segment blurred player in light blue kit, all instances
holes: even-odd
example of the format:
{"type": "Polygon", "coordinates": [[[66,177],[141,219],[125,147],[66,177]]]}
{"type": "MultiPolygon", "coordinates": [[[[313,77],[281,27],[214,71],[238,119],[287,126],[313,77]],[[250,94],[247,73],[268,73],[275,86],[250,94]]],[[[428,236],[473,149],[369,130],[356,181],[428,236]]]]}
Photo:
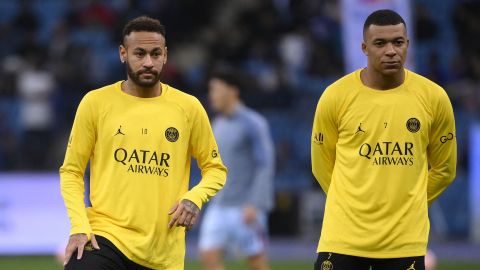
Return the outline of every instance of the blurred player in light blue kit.
{"type": "Polygon", "coordinates": [[[211,107],[217,114],[213,121],[212,126],[223,160],[229,169],[228,181],[224,188],[210,204],[201,224],[199,245],[203,267],[207,270],[217,270],[224,269],[222,259],[225,252],[238,252],[247,258],[248,264],[251,269],[260,270],[269,269],[266,256],[267,236],[267,215],[273,204],[274,149],[267,121],[263,116],[244,105],[241,99],[241,94],[243,82],[235,71],[226,69],[215,73],[210,77],[208,84],[211,107]]]}

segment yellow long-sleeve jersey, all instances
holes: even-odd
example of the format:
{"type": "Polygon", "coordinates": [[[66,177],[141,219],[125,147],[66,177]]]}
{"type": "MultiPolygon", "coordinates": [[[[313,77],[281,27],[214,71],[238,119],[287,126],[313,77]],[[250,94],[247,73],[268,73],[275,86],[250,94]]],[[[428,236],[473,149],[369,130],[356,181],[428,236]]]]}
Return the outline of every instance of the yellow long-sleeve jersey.
{"type": "Polygon", "coordinates": [[[152,98],[140,98],[126,94],[121,89],[121,81],[111,85],[89,92],[83,99],[78,108],[68,144],[64,163],[60,170],[62,193],[71,223],[71,234],[80,233],[100,235],[108,239],[130,259],[137,263],[153,269],[183,269],[185,250],[185,229],[179,227],[168,229],[169,217],[167,213],[176,202],[183,199],[190,200],[200,207],[222,188],[226,180],[226,168],[222,163],[206,112],[197,99],[162,83],[162,95],[152,98]],[[202,178],[199,184],[188,191],[189,183],[191,157],[195,158],[202,174],[202,178]],[[90,195],[91,207],[86,208],[84,201],[84,172],[88,161],[90,161],[90,195]]]}
{"type": "Polygon", "coordinates": [[[455,175],[456,165],[456,153],[455,126],[453,112],[448,96],[442,88],[425,78],[405,69],[405,81],[399,87],[385,91],[368,88],[361,82],[360,75],[361,70],[357,70],[335,82],[326,89],[319,101],[314,119],[311,150],[312,168],[314,175],[327,195],[323,225],[317,252],[332,252],[355,256],[374,258],[393,258],[425,255],[429,231],[428,205],[439,196],[452,181],[455,175]]]}

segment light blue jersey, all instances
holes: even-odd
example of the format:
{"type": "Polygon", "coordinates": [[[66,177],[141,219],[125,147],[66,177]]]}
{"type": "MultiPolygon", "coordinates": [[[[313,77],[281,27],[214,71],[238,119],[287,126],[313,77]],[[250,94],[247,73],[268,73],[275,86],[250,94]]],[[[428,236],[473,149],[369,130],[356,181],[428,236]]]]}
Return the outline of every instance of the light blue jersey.
{"type": "Polygon", "coordinates": [[[224,187],[211,202],[212,205],[232,207],[238,206],[241,207],[247,204],[252,204],[260,210],[269,211],[273,206],[273,195],[274,157],[274,149],[267,122],[265,118],[258,113],[243,105],[239,105],[233,114],[228,116],[220,115],[213,121],[212,126],[217,142],[222,159],[229,170],[227,181],[224,187]]]}
{"type": "Polygon", "coordinates": [[[233,114],[228,116],[223,115],[219,116],[213,121],[212,126],[223,162],[227,166],[229,171],[226,184],[223,188],[211,202],[204,216],[200,230],[199,247],[202,251],[221,249],[230,254],[240,254],[248,257],[257,255],[266,250],[268,236],[267,213],[273,206],[274,149],[267,122],[261,115],[243,105],[239,105],[233,114]],[[252,224],[245,224],[243,208],[248,204],[254,205],[258,209],[257,218],[252,224]]]}

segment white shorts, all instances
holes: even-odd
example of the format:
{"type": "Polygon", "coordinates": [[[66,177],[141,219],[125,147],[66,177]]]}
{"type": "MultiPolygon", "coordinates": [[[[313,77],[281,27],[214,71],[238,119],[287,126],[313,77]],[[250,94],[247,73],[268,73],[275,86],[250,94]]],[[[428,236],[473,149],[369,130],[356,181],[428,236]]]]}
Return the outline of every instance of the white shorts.
{"type": "Polygon", "coordinates": [[[257,214],[257,221],[249,225],[245,224],[243,220],[243,207],[226,207],[213,205],[208,208],[203,218],[200,230],[199,247],[200,251],[205,251],[217,249],[221,249],[229,253],[240,254],[248,257],[257,255],[265,251],[267,243],[267,220],[266,213],[259,211],[257,214]]]}

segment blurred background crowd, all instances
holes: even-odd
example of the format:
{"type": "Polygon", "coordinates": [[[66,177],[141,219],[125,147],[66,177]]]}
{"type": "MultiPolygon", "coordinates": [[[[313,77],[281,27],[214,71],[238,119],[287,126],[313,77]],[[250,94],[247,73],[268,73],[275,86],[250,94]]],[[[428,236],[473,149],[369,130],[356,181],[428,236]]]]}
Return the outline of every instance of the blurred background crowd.
{"type": "MultiPolygon", "coordinates": [[[[294,233],[297,227],[290,215],[298,215],[295,205],[301,192],[318,188],[310,170],[310,134],[314,110],[318,99],[326,86],[345,74],[341,34],[341,19],[338,2],[333,0],[202,0],[164,0],[160,1],[120,0],[103,1],[57,0],[33,1],[0,1],[0,113],[0,171],[56,171],[62,162],[66,143],[77,105],[84,94],[88,91],[125,78],[125,67],[120,63],[118,55],[122,27],[129,19],[145,14],[160,19],[167,29],[166,39],[169,50],[169,60],[163,75],[163,81],[200,98],[206,107],[206,78],[212,69],[221,65],[231,65],[242,71],[248,83],[245,98],[247,105],[257,109],[268,119],[276,146],[277,168],[275,183],[277,194],[277,206],[271,220],[283,225],[272,229],[273,233],[294,233]]],[[[466,238],[469,232],[468,185],[469,130],[480,117],[480,1],[452,0],[412,0],[412,22],[408,27],[415,53],[412,58],[416,71],[443,86],[451,98],[456,115],[459,158],[457,180],[441,199],[439,204],[442,227],[441,234],[450,238],[466,238]]]]}

